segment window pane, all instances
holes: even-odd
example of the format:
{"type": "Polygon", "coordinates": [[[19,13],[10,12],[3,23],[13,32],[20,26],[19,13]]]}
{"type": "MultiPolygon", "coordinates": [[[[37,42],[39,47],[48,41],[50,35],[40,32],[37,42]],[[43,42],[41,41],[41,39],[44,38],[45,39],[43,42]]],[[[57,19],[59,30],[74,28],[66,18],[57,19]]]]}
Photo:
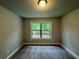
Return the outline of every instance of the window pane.
{"type": "Polygon", "coordinates": [[[40,31],[32,31],[32,38],[36,38],[34,39],[39,38],[40,38],[40,31]]]}
{"type": "Polygon", "coordinates": [[[42,34],[50,34],[50,31],[42,31],[42,34]]]}
{"type": "Polygon", "coordinates": [[[47,38],[51,38],[50,35],[50,31],[42,31],[42,38],[47,39],[47,38]]]}
{"type": "Polygon", "coordinates": [[[40,38],[40,34],[34,34],[33,33],[32,38],[37,39],[35,38],[40,38]]]}
{"type": "Polygon", "coordinates": [[[51,24],[48,22],[44,22],[46,23],[42,23],[42,30],[51,30],[51,24]]]}
{"type": "Polygon", "coordinates": [[[40,31],[32,31],[32,34],[40,34],[40,31]]]}
{"type": "Polygon", "coordinates": [[[44,39],[48,39],[46,38],[50,39],[51,38],[49,34],[42,34],[42,38],[44,39]]]}
{"type": "Polygon", "coordinates": [[[32,25],[32,30],[40,30],[40,23],[38,22],[33,22],[32,25]]]}

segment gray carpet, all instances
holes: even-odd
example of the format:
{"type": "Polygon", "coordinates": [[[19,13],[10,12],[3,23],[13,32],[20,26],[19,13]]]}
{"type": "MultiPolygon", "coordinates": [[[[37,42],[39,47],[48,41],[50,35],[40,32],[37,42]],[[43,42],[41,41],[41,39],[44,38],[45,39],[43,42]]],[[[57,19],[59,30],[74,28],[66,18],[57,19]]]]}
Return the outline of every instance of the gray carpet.
{"type": "Polygon", "coordinates": [[[58,46],[23,46],[18,52],[13,55],[10,59],[77,59],[75,58],[69,53],[64,49],[62,47],[58,46]]]}

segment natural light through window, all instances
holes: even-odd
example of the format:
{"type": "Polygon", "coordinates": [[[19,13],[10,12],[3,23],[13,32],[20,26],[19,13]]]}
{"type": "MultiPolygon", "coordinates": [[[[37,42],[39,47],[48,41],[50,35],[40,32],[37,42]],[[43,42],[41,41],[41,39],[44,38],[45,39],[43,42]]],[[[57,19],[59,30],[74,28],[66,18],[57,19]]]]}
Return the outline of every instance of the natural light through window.
{"type": "Polygon", "coordinates": [[[52,32],[51,31],[51,22],[32,22],[31,26],[32,28],[32,32],[31,30],[32,34],[32,39],[51,39],[52,34],[51,36],[52,32]]]}

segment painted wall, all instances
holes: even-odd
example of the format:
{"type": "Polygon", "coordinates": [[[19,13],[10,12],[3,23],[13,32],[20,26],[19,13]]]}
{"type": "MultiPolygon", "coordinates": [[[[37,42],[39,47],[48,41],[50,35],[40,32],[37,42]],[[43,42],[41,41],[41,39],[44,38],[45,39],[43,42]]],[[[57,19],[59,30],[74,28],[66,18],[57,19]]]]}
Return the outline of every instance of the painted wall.
{"type": "Polygon", "coordinates": [[[20,17],[19,17],[15,14],[9,11],[1,6],[0,7],[0,59],[7,59],[5,58],[9,55],[16,49],[21,45],[22,41],[22,21],[20,17]]]}
{"type": "Polygon", "coordinates": [[[65,16],[63,17],[62,22],[62,37],[64,46],[74,53],[78,56],[79,56],[79,8],[71,12],[65,16]]]}
{"type": "Polygon", "coordinates": [[[61,43],[61,42],[60,36],[61,38],[60,34],[61,36],[60,31],[60,23],[59,19],[55,18],[45,18],[47,19],[43,18],[38,18],[32,19],[34,18],[30,19],[24,19],[24,42],[27,43],[25,42],[30,43],[61,43]],[[33,21],[51,21],[52,23],[52,39],[46,40],[32,40],[31,37],[31,22],[33,21]]]}

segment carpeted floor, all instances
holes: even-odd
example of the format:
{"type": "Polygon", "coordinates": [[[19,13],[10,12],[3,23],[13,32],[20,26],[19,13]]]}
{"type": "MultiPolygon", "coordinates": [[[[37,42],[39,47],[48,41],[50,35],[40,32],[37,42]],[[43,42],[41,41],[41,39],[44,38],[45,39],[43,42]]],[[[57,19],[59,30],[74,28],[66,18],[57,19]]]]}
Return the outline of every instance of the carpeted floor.
{"type": "Polygon", "coordinates": [[[69,53],[64,49],[62,47],[58,46],[23,46],[18,52],[13,55],[10,59],[77,59],[75,58],[69,53]]]}

